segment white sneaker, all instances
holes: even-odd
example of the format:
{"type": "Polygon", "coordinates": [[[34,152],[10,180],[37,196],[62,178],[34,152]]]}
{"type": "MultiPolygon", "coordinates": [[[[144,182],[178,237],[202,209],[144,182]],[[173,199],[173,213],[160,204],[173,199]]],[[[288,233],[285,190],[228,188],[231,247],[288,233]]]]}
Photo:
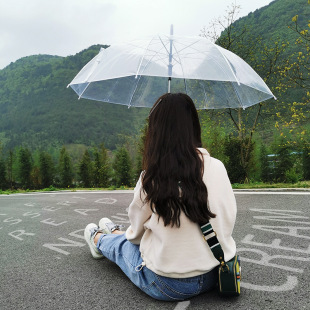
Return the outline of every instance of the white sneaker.
{"type": "MultiPolygon", "coordinates": [[[[102,258],[103,256],[99,250],[97,248],[94,242],[94,239],[97,233],[98,232],[102,232],[96,224],[92,223],[87,225],[84,231],[84,237],[86,241],[89,246],[93,258],[98,259],[102,258]]],[[[103,233],[105,233],[104,231],[103,233]]]]}
{"type": "Polygon", "coordinates": [[[110,234],[115,230],[120,230],[124,227],[123,225],[119,225],[114,223],[108,218],[102,218],[99,222],[99,228],[102,232],[106,234],[110,234]]]}

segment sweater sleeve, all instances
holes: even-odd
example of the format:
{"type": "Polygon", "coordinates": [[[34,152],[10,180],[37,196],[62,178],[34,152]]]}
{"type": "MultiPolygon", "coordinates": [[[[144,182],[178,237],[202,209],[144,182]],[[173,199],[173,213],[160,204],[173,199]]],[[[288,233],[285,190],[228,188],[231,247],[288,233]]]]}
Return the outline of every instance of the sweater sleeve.
{"type": "Polygon", "coordinates": [[[212,212],[216,214],[215,218],[210,219],[210,222],[214,230],[217,234],[220,244],[223,239],[231,238],[236,218],[237,209],[236,202],[235,198],[228,175],[225,167],[222,162],[212,157],[206,175],[206,181],[208,192],[208,197],[210,209],[212,212]]]}
{"type": "Polygon", "coordinates": [[[130,225],[126,231],[126,237],[131,243],[136,244],[140,244],[140,242],[145,230],[144,225],[149,219],[151,217],[152,213],[149,203],[145,203],[145,194],[142,188],[141,175],[138,181],[134,190],[134,196],[133,200],[129,206],[128,214],[130,223],[130,225]]]}

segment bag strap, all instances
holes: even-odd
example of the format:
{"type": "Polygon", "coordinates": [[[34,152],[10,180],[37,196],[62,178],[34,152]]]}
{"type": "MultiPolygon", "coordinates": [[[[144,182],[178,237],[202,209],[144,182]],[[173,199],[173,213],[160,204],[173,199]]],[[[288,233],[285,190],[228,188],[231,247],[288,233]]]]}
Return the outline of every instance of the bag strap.
{"type": "Polygon", "coordinates": [[[213,230],[212,226],[209,221],[208,223],[204,224],[205,225],[200,226],[200,228],[203,234],[205,240],[208,244],[212,252],[216,259],[220,262],[220,263],[222,267],[225,263],[224,258],[224,253],[222,248],[217,238],[216,232],[213,230]]]}

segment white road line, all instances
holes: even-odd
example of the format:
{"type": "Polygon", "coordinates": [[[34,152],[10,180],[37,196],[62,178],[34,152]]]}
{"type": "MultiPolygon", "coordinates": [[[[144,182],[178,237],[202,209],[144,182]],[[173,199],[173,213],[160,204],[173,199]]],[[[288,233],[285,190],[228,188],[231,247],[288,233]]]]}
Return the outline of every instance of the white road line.
{"type": "Polygon", "coordinates": [[[179,302],[175,308],[173,309],[176,310],[183,310],[187,309],[190,304],[190,301],[185,301],[183,302],[179,302]]]}
{"type": "Polygon", "coordinates": [[[310,191],[308,192],[254,192],[256,191],[250,192],[238,192],[234,191],[234,194],[241,195],[310,195],[310,191]]]}
{"type": "Polygon", "coordinates": [[[113,204],[117,202],[117,200],[113,198],[102,198],[95,201],[95,203],[109,204],[113,204]]]}
{"type": "Polygon", "coordinates": [[[287,280],[285,283],[278,286],[262,286],[248,283],[242,282],[241,283],[241,287],[257,291],[274,292],[279,292],[288,291],[294,289],[298,284],[298,280],[296,276],[287,276],[287,280]]]}

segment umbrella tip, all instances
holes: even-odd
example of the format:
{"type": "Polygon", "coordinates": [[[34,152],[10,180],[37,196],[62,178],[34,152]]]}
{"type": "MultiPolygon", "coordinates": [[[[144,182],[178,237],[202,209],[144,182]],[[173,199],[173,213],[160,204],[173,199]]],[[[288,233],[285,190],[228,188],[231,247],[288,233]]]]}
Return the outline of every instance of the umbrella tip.
{"type": "Polygon", "coordinates": [[[173,24],[171,24],[170,29],[170,35],[173,35],[173,24]]]}

